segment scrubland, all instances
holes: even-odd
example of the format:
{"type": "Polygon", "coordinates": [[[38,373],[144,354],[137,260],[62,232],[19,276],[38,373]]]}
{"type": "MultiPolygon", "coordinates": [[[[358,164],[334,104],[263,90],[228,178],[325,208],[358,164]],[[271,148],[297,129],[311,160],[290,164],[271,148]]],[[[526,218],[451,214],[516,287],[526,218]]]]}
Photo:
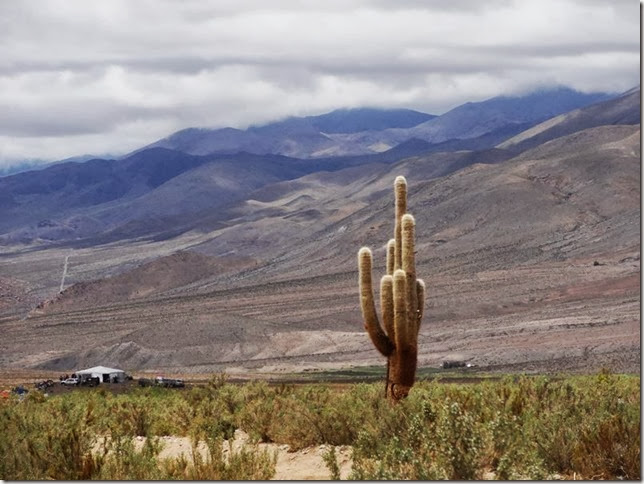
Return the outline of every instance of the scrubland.
{"type": "Polygon", "coordinates": [[[42,393],[32,392],[23,400],[13,397],[0,401],[0,478],[7,480],[24,479],[268,479],[275,475],[276,456],[259,442],[287,444],[291,452],[325,443],[328,450],[324,457],[331,478],[340,476],[335,446],[351,446],[352,457],[351,479],[580,479],[640,479],[640,377],[602,372],[589,376],[513,376],[467,384],[442,383],[438,380],[418,382],[407,399],[394,406],[383,398],[383,384],[365,383],[341,386],[316,383],[300,385],[253,382],[240,385],[227,382],[223,375],[217,375],[207,384],[182,391],[158,388],[138,388],[127,394],[113,394],[101,389],[45,397],[42,393]],[[187,455],[161,459],[162,436],[188,436],[193,448],[187,455]],[[243,446],[228,446],[239,428],[251,437],[243,446]]]}

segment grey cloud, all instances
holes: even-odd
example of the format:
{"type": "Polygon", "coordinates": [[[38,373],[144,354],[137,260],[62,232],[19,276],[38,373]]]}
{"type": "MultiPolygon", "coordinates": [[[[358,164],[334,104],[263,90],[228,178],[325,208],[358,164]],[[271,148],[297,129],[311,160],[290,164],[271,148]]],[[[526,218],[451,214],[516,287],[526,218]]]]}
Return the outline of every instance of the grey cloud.
{"type": "Polygon", "coordinates": [[[240,59],[229,57],[213,59],[186,55],[188,56],[169,56],[137,58],[124,57],[119,58],[77,61],[72,59],[53,61],[41,60],[37,61],[17,60],[0,64],[0,75],[9,75],[27,72],[63,71],[68,70],[78,72],[102,70],[110,66],[121,66],[133,71],[144,72],[162,72],[182,74],[192,74],[204,70],[227,64],[239,63],[240,59]]]}
{"type": "Polygon", "coordinates": [[[467,12],[474,13],[486,10],[492,10],[513,5],[513,0],[489,0],[485,1],[475,0],[461,0],[457,1],[451,0],[432,0],[429,2],[426,0],[400,0],[396,1],[384,0],[371,0],[364,3],[378,8],[395,10],[408,9],[419,9],[423,10],[429,8],[437,11],[460,12],[467,12]]]}
{"type": "Polygon", "coordinates": [[[0,104],[0,111],[3,115],[0,119],[0,133],[5,136],[24,137],[42,136],[47,137],[84,135],[89,134],[108,133],[121,123],[151,119],[172,114],[168,108],[158,109],[93,101],[85,103],[78,103],[71,105],[60,104],[47,110],[31,109],[21,106],[0,104]]]}
{"type": "Polygon", "coordinates": [[[639,53],[639,42],[634,42],[568,43],[553,43],[551,44],[520,44],[496,46],[479,46],[474,49],[479,52],[485,52],[494,55],[512,56],[512,58],[520,58],[523,56],[531,56],[548,57],[552,58],[562,56],[579,56],[589,53],[593,54],[604,53],[616,53],[620,52],[639,53]]]}
{"type": "Polygon", "coordinates": [[[273,58],[260,55],[231,55],[206,57],[189,55],[134,58],[127,57],[92,61],[28,61],[13,61],[0,64],[0,75],[9,75],[24,72],[61,71],[94,71],[111,66],[121,66],[131,71],[149,73],[158,72],[182,74],[194,74],[204,70],[215,69],[227,65],[255,66],[265,69],[267,73],[274,69],[282,70],[285,78],[293,74],[283,70],[291,68],[293,73],[304,71],[311,73],[352,74],[361,75],[394,73],[400,76],[419,74],[435,68],[454,73],[478,71],[483,63],[486,70],[492,71],[514,66],[529,66],[532,57],[580,56],[589,53],[639,53],[639,41],[631,42],[563,43],[544,44],[482,45],[443,45],[428,49],[438,51],[420,59],[406,59],[404,53],[388,53],[381,58],[363,59],[349,57],[323,56],[273,58]]]}
{"type": "Polygon", "coordinates": [[[192,126],[242,126],[294,114],[314,114],[344,106],[361,104],[415,108],[438,114],[460,103],[524,89],[541,84],[565,84],[584,90],[616,90],[633,86],[639,79],[639,26],[632,1],[608,2],[597,0],[484,1],[358,0],[300,1],[226,0],[216,1],[120,0],[92,3],[70,0],[0,2],[0,143],[29,158],[39,137],[49,137],[47,150],[68,156],[91,150],[94,142],[104,151],[117,152],[124,145],[144,144],[171,130],[192,126]]]}

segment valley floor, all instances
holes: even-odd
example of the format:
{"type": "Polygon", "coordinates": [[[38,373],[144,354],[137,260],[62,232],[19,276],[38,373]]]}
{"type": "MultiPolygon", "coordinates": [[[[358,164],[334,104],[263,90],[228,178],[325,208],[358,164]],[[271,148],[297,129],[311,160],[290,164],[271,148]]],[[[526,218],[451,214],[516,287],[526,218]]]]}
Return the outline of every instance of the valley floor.
{"type": "MultiPolygon", "coordinates": [[[[0,317],[3,338],[0,344],[0,366],[6,368],[70,371],[99,364],[120,367],[132,372],[140,371],[195,374],[218,372],[237,373],[285,373],[383,365],[383,360],[373,348],[364,330],[357,305],[357,287],[354,273],[334,273],[287,281],[271,280],[258,285],[247,279],[228,289],[217,289],[201,294],[182,295],[84,308],[32,312],[26,317],[0,317]]],[[[542,372],[594,372],[604,367],[616,372],[640,372],[640,303],[639,258],[617,253],[595,265],[591,258],[502,269],[432,275],[431,264],[423,264],[418,273],[427,273],[428,301],[420,336],[419,365],[438,368],[445,359],[466,361],[485,371],[542,372]]]]}

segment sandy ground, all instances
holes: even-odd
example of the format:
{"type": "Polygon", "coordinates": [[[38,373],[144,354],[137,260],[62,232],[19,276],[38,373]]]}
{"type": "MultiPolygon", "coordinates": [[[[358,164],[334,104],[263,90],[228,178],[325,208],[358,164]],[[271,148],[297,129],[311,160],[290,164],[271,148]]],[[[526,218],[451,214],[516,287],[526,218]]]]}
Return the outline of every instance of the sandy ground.
{"type": "MultiPolygon", "coordinates": [[[[295,452],[290,452],[288,444],[260,443],[256,446],[260,452],[266,450],[277,455],[276,473],[272,480],[327,480],[331,478],[329,470],[324,461],[323,457],[332,446],[324,445],[306,448],[295,452]]],[[[190,437],[164,436],[159,438],[163,447],[159,455],[160,459],[176,458],[183,454],[188,458],[192,454],[190,437]]],[[[336,457],[340,470],[341,479],[347,479],[351,471],[351,448],[347,446],[335,446],[336,457]]],[[[231,443],[234,452],[245,446],[250,445],[248,435],[240,430],[236,430],[234,440],[224,442],[224,452],[228,454],[231,443]]],[[[143,447],[146,437],[136,437],[136,447],[143,447]]],[[[205,443],[200,443],[198,449],[205,458],[207,451],[205,443]]]]}
{"type": "MultiPolygon", "coordinates": [[[[336,458],[340,471],[341,480],[347,480],[351,472],[352,466],[351,454],[352,450],[350,446],[334,446],[325,445],[310,447],[294,452],[289,452],[289,446],[284,444],[262,443],[256,447],[260,452],[266,450],[277,453],[276,472],[271,480],[331,480],[330,472],[324,461],[323,457],[331,448],[335,447],[336,458]]],[[[183,454],[189,458],[191,454],[191,443],[188,437],[165,436],[160,438],[163,448],[159,455],[160,459],[175,458],[183,454]]],[[[234,439],[230,442],[224,441],[224,454],[229,453],[231,442],[234,451],[250,444],[248,435],[240,430],[236,430],[234,439]]],[[[482,480],[495,480],[496,476],[492,471],[485,471],[482,476],[482,480]]],[[[143,446],[146,437],[136,437],[135,445],[139,448],[143,446]]],[[[198,448],[204,457],[207,452],[205,444],[201,443],[198,448]]],[[[549,477],[554,480],[558,480],[562,478],[558,473],[549,477]]]]}

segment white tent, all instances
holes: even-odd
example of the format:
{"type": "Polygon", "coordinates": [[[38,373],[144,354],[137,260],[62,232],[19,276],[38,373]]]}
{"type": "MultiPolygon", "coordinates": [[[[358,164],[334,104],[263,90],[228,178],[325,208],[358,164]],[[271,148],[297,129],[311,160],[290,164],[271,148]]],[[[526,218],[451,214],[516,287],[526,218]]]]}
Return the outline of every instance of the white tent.
{"type": "Polygon", "coordinates": [[[80,381],[84,381],[92,377],[98,377],[102,383],[122,382],[126,380],[126,375],[123,370],[100,366],[89,368],[84,370],[80,370],[75,372],[79,376],[80,381]]]}

